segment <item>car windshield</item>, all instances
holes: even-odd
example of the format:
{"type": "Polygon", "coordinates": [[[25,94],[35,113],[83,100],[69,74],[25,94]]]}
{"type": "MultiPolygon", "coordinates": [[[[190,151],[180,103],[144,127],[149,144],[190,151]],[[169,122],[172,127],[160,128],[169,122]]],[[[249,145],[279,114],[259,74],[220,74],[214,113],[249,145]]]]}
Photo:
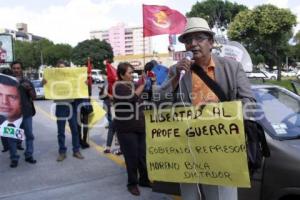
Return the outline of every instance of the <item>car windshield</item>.
{"type": "Polygon", "coordinates": [[[300,99],[293,95],[285,91],[278,88],[255,88],[254,91],[257,100],[260,104],[265,114],[266,119],[269,121],[275,131],[273,134],[278,137],[285,139],[299,138],[300,134],[300,99]]]}
{"type": "Polygon", "coordinates": [[[42,82],[40,81],[32,81],[32,85],[33,84],[35,88],[42,87],[43,87],[42,84],[42,82]]]}

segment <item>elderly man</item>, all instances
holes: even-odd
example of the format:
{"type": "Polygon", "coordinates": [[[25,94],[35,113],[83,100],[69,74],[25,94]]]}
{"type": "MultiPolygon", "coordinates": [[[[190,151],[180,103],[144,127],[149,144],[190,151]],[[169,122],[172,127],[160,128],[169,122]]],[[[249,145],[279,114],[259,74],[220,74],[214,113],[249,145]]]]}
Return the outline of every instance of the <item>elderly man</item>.
{"type": "MultiPolygon", "coordinates": [[[[198,105],[209,102],[220,102],[221,100],[200,77],[197,72],[200,70],[206,74],[209,78],[216,82],[225,94],[227,100],[241,100],[244,104],[248,102],[255,102],[255,98],[254,98],[250,88],[250,84],[244,72],[241,64],[232,60],[216,56],[211,53],[214,41],[214,34],[209,27],[207,22],[201,18],[188,18],[186,27],[183,33],[179,37],[179,41],[183,43],[187,51],[190,51],[194,54],[192,60],[188,59],[183,59],[170,68],[168,80],[156,92],[162,93],[161,96],[167,96],[166,93],[173,94],[173,102],[183,103],[186,105],[198,105]],[[185,74],[181,72],[185,70],[185,74]]],[[[232,187],[216,186],[211,185],[181,184],[181,192],[184,200],[204,199],[209,200],[237,200],[237,188],[232,187]]]]}

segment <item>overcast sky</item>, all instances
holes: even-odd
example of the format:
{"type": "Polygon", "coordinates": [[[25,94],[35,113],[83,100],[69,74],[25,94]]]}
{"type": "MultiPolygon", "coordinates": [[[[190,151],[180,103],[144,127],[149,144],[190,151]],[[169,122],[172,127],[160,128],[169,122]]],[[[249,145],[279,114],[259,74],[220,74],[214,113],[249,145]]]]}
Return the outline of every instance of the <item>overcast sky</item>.
{"type": "MultiPolygon", "coordinates": [[[[197,2],[196,0],[52,0],[48,1],[38,0],[0,0],[0,28],[16,29],[16,23],[23,22],[28,24],[28,31],[33,34],[48,38],[56,43],[67,43],[74,46],[79,42],[89,38],[89,32],[95,30],[106,29],[118,23],[122,22],[130,26],[142,26],[142,4],[159,5],[165,5],[177,10],[184,14],[190,10],[193,4],[197,2]]],[[[298,16],[298,22],[300,22],[300,4],[295,0],[235,0],[235,2],[246,5],[250,8],[263,3],[271,3],[282,8],[290,8],[294,14],[298,16]]],[[[155,35],[153,43],[155,50],[160,52],[167,51],[167,35],[158,37],[155,35]]],[[[298,24],[297,29],[298,31],[300,26],[298,24]]]]}

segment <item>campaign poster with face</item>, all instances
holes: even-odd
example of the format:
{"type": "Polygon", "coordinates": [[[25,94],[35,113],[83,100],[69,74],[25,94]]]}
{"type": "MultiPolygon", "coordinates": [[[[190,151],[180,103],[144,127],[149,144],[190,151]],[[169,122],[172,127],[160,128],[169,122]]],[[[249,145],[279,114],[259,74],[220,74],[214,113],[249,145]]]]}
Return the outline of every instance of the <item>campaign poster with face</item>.
{"type": "Polygon", "coordinates": [[[20,86],[18,80],[13,77],[4,74],[0,74],[0,136],[5,137],[17,139],[24,140],[24,132],[21,128],[22,120],[23,120],[22,113],[22,107],[20,90],[20,86]]]}
{"type": "Polygon", "coordinates": [[[13,60],[13,39],[11,35],[7,34],[0,34],[0,64],[3,63],[11,63],[13,60]]]}

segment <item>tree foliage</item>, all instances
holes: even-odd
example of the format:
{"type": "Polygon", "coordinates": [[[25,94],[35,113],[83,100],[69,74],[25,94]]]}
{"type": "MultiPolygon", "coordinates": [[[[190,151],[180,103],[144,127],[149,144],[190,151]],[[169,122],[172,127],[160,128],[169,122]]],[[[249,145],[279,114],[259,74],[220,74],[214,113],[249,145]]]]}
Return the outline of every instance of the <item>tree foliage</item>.
{"type": "MultiPolygon", "coordinates": [[[[290,10],[277,8],[276,6],[270,5],[264,5],[256,7],[252,10],[243,11],[238,14],[230,25],[228,31],[228,35],[230,39],[240,41],[244,45],[251,55],[262,55],[264,59],[269,66],[278,65],[276,66],[281,66],[281,64],[284,60],[289,48],[288,42],[292,35],[292,29],[296,24],[296,16],[292,14],[290,10]]],[[[279,73],[280,73],[280,68],[278,69],[279,73]]],[[[279,77],[280,80],[280,74],[279,77]]]]}
{"type": "Polygon", "coordinates": [[[59,59],[68,60],[68,62],[71,58],[72,48],[70,45],[66,44],[55,44],[49,40],[43,39],[43,40],[31,42],[23,41],[18,41],[18,39],[15,43],[15,54],[16,60],[19,60],[23,62],[25,68],[32,67],[30,68],[35,68],[37,69],[41,64],[48,65],[55,65],[59,59]]]}
{"type": "Polygon", "coordinates": [[[103,61],[105,58],[109,58],[113,61],[113,54],[112,47],[108,43],[104,41],[100,41],[96,39],[90,40],[86,40],[77,44],[77,46],[73,49],[70,45],[66,44],[55,44],[51,41],[46,39],[38,41],[31,42],[23,41],[15,41],[15,59],[23,62],[25,68],[31,67],[37,69],[41,64],[55,66],[57,61],[61,59],[67,61],[72,62],[77,65],[86,65],[88,57],[90,57],[95,68],[104,68],[103,61]]]}
{"type": "Polygon", "coordinates": [[[15,41],[15,60],[17,60],[22,61],[25,68],[31,67],[35,68],[38,64],[37,64],[34,50],[31,43],[28,42],[18,41],[19,40],[15,41]]]}
{"type": "Polygon", "coordinates": [[[292,65],[297,65],[296,62],[299,61],[300,57],[300,31],[298,31],[293,38],[293,40],[294,44],[290,46],[289,51],[289,55],[288,53],[289,59],[289,63],[292,63],[292,65]]]}
{"type": "Polygon", "coordinates": [[[89,59],[89,56],[91,60],[94,68],[103,69],[104,69],[103,60],[106,58],[110,58],[112,61],[113,55],[113,53],[111,45],[105,41],[101,41],[97,39],[94,39],[90,40],[86,40],[79,43],[78,44],[73,50],[72,55],[72,61],[77,65],[86,65],[88,57],[89,59]]]}
{"type": "Polygon", "coordinates": [[[207,0],[199,2],[198,2],[194,5],[192,7],[191,11],[186,14],[189,17],[201,17],[207,20],[210,27],[212,27],[215,25],[219,28],[224,27],[226,30],[228,25],[240,11],[247,10],[247,7],[243,5],[227,1],[219,0],[207,0]]]}
{"type": "Polygon", "coordinates": [[[67,61],[71,61],[71,57],[73,48],[70,45],[66,44],[55,44],[57,45],[48,46],[48,47],[43,49],[42,52],[44,56],[44,62],[48,64],[49,65],[55,66],[58,60],[62,59],[63,60],[67,61]]]}
{"type": "Polygon", "coordinates": [[[298,31],[293,38],[293,42],[296,44],[300,44],[300,31],[298,31]]]}

